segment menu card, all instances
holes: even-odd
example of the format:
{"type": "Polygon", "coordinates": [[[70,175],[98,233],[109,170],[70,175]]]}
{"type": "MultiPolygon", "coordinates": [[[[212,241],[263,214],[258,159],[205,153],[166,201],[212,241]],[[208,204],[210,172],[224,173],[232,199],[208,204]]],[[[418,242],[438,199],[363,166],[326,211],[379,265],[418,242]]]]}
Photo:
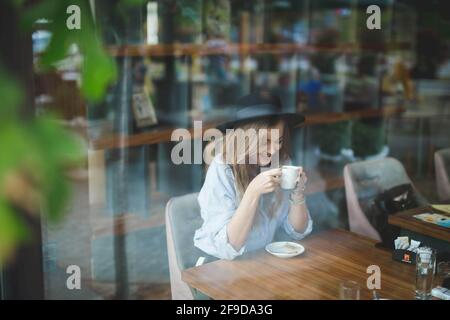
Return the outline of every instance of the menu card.
{"type": "Polygon", "coordinates": [[[414,215],[414,217],[420,220],[438,225],[443,227],[450,228],[450,217],[447,216],[442,214],[434,213],[424,213],[420,214],[414,215]]]}

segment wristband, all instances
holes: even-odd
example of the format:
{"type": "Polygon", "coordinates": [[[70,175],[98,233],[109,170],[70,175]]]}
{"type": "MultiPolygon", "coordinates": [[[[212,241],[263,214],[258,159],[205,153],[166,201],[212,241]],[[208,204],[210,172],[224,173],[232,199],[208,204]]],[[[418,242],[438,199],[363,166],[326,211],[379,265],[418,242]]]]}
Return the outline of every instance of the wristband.
{"type": "Polygon", "coordinates": [[[302,195],[299,197],[293,197],[293,194],[295,193],[291,193],[290,197],[289,202],[294,205],[300,205],[305,203],[305,197],[303,193],[297,195],[302,195]]]}
{"type": "Polygon", "coordinates": [[[299,200],[293,200],[291,199],[289,200],[292,205],[301,205],[305,203],[306,202],[305,199],[299,200]]]}

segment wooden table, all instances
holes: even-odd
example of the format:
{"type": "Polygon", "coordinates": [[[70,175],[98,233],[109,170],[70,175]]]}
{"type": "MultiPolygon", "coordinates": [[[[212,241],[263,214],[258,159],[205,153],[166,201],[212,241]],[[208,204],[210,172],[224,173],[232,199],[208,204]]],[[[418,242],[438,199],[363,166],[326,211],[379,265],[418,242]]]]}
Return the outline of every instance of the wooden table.
{"type": "Polygon", "coordinates": [[[380,297],[391,299],[414,299],[415,277],[415,267],[392,260],[390,252],[374,247],[375,241],[341,229],[335,229],[314,234],[299,242],[307,249],[302,255],[289,259],[281,259],[273,256],[262,250],[246,254],[233,261],[219,260],[183,271],[182,278],[185,282],[214,299],[339,299],[339,283],[343,280],[355,280],[361,285],[361,299],[372,299],[372,293],[366,286],[368,276],[367,267],[371,265],[378,265],[381,270],[381,284],[380,297]]]}
{"type": "Polygon", "coordinates": [[[439,211],[429,206],[423,207],[409,210],[392,215],[389,216],[388,220],[389,224],[394,225],[407,230],[433,238],[442,240],[450,242],[450,229],[441,226],[426,222],[420,220],[413,217],[413,215],[424,213],[430,213],[434,212],[446,215],[444,213],[439,211]]]}

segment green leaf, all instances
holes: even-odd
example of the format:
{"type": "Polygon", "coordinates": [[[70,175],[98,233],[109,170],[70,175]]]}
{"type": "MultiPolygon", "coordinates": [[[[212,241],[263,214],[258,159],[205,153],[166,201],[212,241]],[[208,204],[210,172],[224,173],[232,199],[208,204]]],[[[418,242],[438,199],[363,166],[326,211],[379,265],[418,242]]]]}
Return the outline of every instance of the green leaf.
{"type": "Polygon", "coordinates": [[[50,42],[47,48],[40,58],[40,62],[44,70],[54,66],[58,62],[65,58],[71,44],[76,44],[82,54],[83,60],[81,71],[81,90],[84,96],[90,100],[94,101],[99,101],[104,95],[108,86],[117,79],[117,67],[115,61],[106,52],[97,34],[92,18],[92,13],[87,1],[78,0],[78,4],[82,13],[81,26],[81,30],[69,30],[66,26],[66,15],[59,12],[65,12],[65,5],[68,5],[70,1],[60,1],[62,8],[60,8],[58,14],[52,16],[52,22],[50,30],[52,34],[50,42]]]}
{"type": "Polygon", "coordinates": [[[10,172],[15,170],[22,171],[28,175],[37,183],[36,188],[40,195],[45,213],[53,220],[60,218],[63,213],[70,194],[69,184],[65,175],[65,171],[68,165],[80,164],[86,157],[86,147],[76,135],[66,130],[53,118],[40,118],[30,122],[25,126],[15,123],[4,123],[0,128],[0,139],[2,143],[2,155],[8,156],[0,156],[0,181],[10,172]]]}
{"type": "Polygon", "coordinates": [[[27,239],[28,235],[28,231],[25,225],[10,206],[6,202],[0,198],[0,267],[12,253],[14,249],[18,243],[27,239]]]}
{"type": "Polygon", "coordinates": [[[70,191],[69,183],[67,182],[67,178],[63,175],[61,171],[48,166],[43,170],[46,174],[46,182],[43,188],[44,191],[42,195],[43,207],[44,212],[48,216],[50,220],[55,221],[59,220],[62,216],[66,208],[66,205],[69,199],[70,191]]]}
{"type": "Polygon", "coordinates": [[[28,30],[32,29],[34,23],[39,19],[47,19],[51,21],[55,15],[60,15],[66,12],[63,1],[44,0],[38,2],[23,9],[20,22],[21,26],[24,30],[28,30]]]}
{"type": "Polygon", "coordinates": [[[45,213],[53,220],[59,219],[64,212],[65,206],[69,198],[70,192],[69,184],[65,175],[65,170],[68,165],[79,164],[82,160],[86,159],[86,146],[83,145],[82,140],[72,133],[66,130],[53,118],[43,118],[36,121],[30,132],[33,136],[33,144],[37,149],[35,149],[37,165],[40,173],[39,180],[41,184],[43,205],[45,213]]]}
{"type": "Polygon", "coordinates": [[[18,120],[13,120],[9,122],[2,119],[4,121],[0,121],[0,141],[2,141],[2,153],[0,157],[0,182],[2,181],[6,174],[25,163],[27,158],[33,158],[33,150],[34,146],[31,144],[28,136],[20,123],[17,123],[18,120]]]}
{"type": "Polygon", "coordinates": [[[44,70],[54,67],[56,63],[64,59],[67,55],[71,43],[76,43],[74,35],[70,34],[69,30],[66,28],[64,20],[61,20],[61,18],[56,18],[52,24],[50,31],[52,33],[50,41],[47,47],[44,52],[41,56],[39,60],[40,65],[42,66],[44,70]]]}
{"type": "Polygon", "coordinates": [[[100,101],[106,92],[108,85],[117,79],[117,68],[114,61],[102,51],[94,52],[87,51],[84,57],[82,80],[81,88],[85,96],[89,97],[92,101],[96,102],[100,101]]]}
{"type": "Polygon", "coordinates": [[[2,97],[2,103],[0,107],[0,119],[10,118],[16,114],[17,107],[22,103],[23,99],[22,91],[19,85],[11,76],[7,74],[5,70],[0,66],[0,97],[2,97]]]}
{"type": "MultiPolygon", "coordinates": [[[[64,212],[70,195],[70,184],[65,175],[66,167],[86,159],[86,148],[78,137],[64,129],[54,118],[49,117],[29,120],[26,124],[22,123],[17,115],[18,106],[23,102],[23,90],[16,80],[0,66],[0,94],[2,101],[0,108],[0,141],[1,145],[0,162],[0,183],[10,172],[17,172],[29,175],[42,201],[42,207],[51,220],[59,219],[64,212]]],[[[77,44],[83,57],[82,74],[82,91],[87,99],[98,100],[102,98],[108,85],[117,79],[117,69],[114,59],[107,54],[98,36],[91,16],[89,2],[85,0],[42,0],[20,9],[22,26],[30,30],[37,19],[44,18],[49,19],[49,30],[52,34],[49,46],[40,58],[40,63],[47,68],[53,68],[55,64],[65,58],[70,44],[77,44]],[[68,30],[66,26],[66,7],[71,4],[80,4],[82,15],[82,30],[68,30]]],[[[20,217],[8,203],[0,188],[0,263],[10,255],[17,244],[26,239],[27,229],[20,217]]],[[[19,7],[24,4],[22,0],[11,0],[19,7]]]]}
{"type": "Polygon", "coordinates": [[[78,164],[86,158],[86,148],[84,145],[82,140],[73,133],[67,130],[60,125],[55,118],[47,116],[37,119],[30,129],[30,135],[33,135],[34,143],[35,145],[40,147],[45,153],[45,157],[55,162],[60,167],[64,167],[69,165],[78,164]]]}

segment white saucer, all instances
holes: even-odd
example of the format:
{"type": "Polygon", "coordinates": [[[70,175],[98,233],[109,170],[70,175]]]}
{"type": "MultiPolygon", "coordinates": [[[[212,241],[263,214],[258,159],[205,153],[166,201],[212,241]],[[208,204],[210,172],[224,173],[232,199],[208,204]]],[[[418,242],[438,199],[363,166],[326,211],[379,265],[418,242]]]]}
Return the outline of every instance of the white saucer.
{"type": "Polygon", "coordinates": [[[284,241],[280,242],[274,242],[267,245],[266,244],[265,250],[271,254],[280,258],[290,258],[301,254],[306,250],[303,246],[299,244],[294,242],[289,242],[284,241]]]}

